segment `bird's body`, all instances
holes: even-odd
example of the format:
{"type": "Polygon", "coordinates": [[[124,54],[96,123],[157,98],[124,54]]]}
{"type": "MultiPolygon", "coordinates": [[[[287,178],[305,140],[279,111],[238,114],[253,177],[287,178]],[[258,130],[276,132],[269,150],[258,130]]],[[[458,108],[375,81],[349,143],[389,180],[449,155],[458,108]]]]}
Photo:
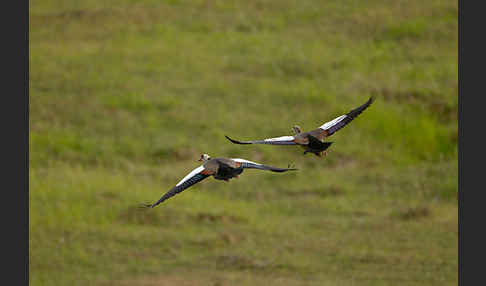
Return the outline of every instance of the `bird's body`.
{"type": "Polygon", "coordinates": [[[300,126],[293,126],[294,136],[283,136],[274,138],[270,138],[262,140],[242,141],[235,140],[225,135],[227,139],[236,144],[259,144],[282,145],[298,145],[305,149],[304,154],[308,153],[312,153],[320,157],[327,154],[326,149],[334,142],[324,142],[324,139],[330,136],[345,126],[367,108],[368,108],[373,101],[373,96],[368,101],[359,107],[326,123],[315,129],[307,132],[302,132],[300,126]]]}
{"type": "Polygon", "coordinates": [[[227,181],[232,178],[237,177],[243,172],[243,168],[241,163],[225,158],[215,158],[208,161],[203,165],[207,171],[206,172],[213,174],[213,177],[218,180],[223,180],[227,181]]]}
{"type": "Polygon", "coordinates": [[[156,203],[144,205],[144,206],[153,208],[162,202],[210,176],[214,176],[214,179],[228,181],[233,178],[237,178],[243,173],[244,169],[254,169],[267,170],[275,172],[283,172],[297,169],[291,168],[280,168],[269,166],[238,158],[210,158],[208,154],[203,154],[199,161],[203,161],[204,163],[184,177],[179,183],[165,194],[156,203]]]}

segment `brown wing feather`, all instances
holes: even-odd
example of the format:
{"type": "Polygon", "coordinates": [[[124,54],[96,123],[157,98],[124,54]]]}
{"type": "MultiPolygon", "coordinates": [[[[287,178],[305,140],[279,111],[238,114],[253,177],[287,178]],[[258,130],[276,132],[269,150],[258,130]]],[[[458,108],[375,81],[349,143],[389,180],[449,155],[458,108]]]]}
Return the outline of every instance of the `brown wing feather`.
{"type": "Polygon", "coordinates": [[[232,168],[236,168],[240,167],[241,164],[230,159],[226,158],[214,158],[216,161],[227,165],[231,167],[232,168]]]}
{"type": "Polygon", "coordinates": [[[312,136],[322,141],[322,140],[328,136],[328,132],[329,131],[318,128],[313,130],[312,130],[308,132],[307,133],[312,136]]]}

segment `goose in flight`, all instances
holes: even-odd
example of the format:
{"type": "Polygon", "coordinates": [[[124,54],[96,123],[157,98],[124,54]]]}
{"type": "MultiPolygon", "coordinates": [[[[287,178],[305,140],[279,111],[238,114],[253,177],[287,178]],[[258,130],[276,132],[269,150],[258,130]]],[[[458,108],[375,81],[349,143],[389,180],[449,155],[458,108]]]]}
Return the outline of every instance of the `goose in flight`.
{"type": "Polygon", "coordinates": [[[202,161],[204,163],[192,171],[188,174],[171,189],[166,193],[156,202],[152,204],[146,204],[143,206],[153,208],[164,201],[212,175],[215,179],[220,180],[228,181],[233,178],[238,178],[244,169],[252,169],[267,170],[275,172],[285,172],[291,170],[298,170],[294,168],[280,168],[269,166],[238,158],[212,158],[207,154],[202,154],[198,161],[202,161]]]}
{"type": "Polygon", "coordinates": [[[302,132],[300,127],[296,125],[292,128],[295,134],[294,136],[283,136],[274,138],[270,138],[262,140],[242,141],[235,140],[225,135],[227,139],[236,144],[259,144],[282,145],[299,145],[305,149],[304,155],[309,152],[314,154],[319,157],[327,155],[326,149],[334,142],[324,142],[324,139],[330,136],[340,129],[344,127],[360,114],[371,105],[374,100],[374,97],[370,97],[368,101],[362,105],[350,111],[346,114],[340,116],[330,121],[325,123],[316,129],[306,132],[302,132]]]}

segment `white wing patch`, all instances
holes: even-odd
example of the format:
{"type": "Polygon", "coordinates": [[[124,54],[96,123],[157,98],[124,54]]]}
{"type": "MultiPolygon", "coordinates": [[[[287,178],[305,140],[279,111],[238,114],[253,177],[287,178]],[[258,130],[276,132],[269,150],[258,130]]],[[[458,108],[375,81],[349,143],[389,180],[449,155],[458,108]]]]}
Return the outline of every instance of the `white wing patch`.
{"type": "Polygon", "coordinates": [[[266,139],[263,140],[266,141],[271,141],[269,142],[276,141],[292,141],[296,138],[293,136],[283,136],[279,137],[266,139]]]}
{"type": "Polygon", "coordinates": [[[239,158],[231,158],[231,160],[242,163],[243,162],[250,163],[258,165],[262,165],[261,164],[247,160],[239,158]]]}
{"type": "Polygon", "coordinates": [[[348,116],[346,115],[342,115],[336,118],[331,121],[327,122],[318,128],[325,130],[329,129],[330,128],[341,121],[348,116]]]}
{"type": "Polygon", "coordinates": [[[205,169],[203,165],[200,166],[192,171],[181,180],[176,186],[178,186],[180,185],[191,178],[195,175],[199,173],[205,169]]]}

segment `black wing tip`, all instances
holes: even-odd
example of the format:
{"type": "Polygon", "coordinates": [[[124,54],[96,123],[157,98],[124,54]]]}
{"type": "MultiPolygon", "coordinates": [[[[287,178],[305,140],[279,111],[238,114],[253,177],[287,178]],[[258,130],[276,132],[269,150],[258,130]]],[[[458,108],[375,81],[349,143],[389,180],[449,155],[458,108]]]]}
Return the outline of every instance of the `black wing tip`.
{"type": "Polygon", "coordinates": [[[368,99],[369,100],[360,106],[348,112],[346,115],[352,118],[351,120],[353,119],[360,114],[366,109],[374,102],[375,98],[375,96],[372,96],[368,99]]]}
{"type": "Polygon", "coordinates": [[[231,139],[229,136],[225,135],[226,138],[233,143],[238,144],[252,144],[250,143],[242,142],[237,140],[231,139]]]}
{"type": "Polygon", "coordinates": [[[368,104],[370,104],[374,102],[376,98],[377,97],[373,95],[373,96],[370,97],[367,103],[368,104]]]}
{"type": "Polygon", "coordinates": [[[278,172],[294,171],[299,170],[298,168],[294,168],[290,163],[287,168],[280,168],[272,167],[271,171],[278,172]]]}
{"type": "Polygon", "coordinates": [[[140,210],[141,209],[153,208],[157,205],[156,204],[148,203],[143,203],[139,205],[140,210]]]}
{"type": "Polygon", "coordinates": [[[271,171],[277,172],[281,172],[294,171],[299,170],[296,168],[287,168],[283,169],[275,169],[271,171]]]}
{"type": "MultiPolygon", "coordinates": [[[[360,107],[363,108],[367,108],[369,106],[375,101],[376,97],[373,95],[372,97],[371,95],[367,102],[366,102],[360,107]]],[[[358,108],[360,108],[359,106],[358,108]]]]}

